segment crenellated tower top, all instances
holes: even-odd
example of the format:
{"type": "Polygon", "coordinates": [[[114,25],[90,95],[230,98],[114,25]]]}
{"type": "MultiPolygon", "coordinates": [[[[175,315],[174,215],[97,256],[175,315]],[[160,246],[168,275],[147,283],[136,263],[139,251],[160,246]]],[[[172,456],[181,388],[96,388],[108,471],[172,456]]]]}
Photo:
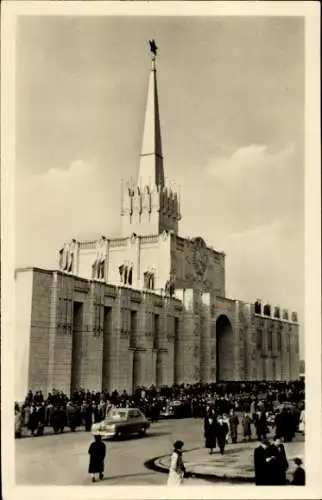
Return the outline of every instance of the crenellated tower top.
{"type": "Polygon", "coordinates": [[[156,62],[157,48],[155,39],[149,41],[151,57],[151,67],[150,71],[142,142],[138,177],[136,182],[122,183],[122,233],[125,238],[134,232],[139,235],[145,235],[159,234],[166,230],[178,234],[178,222],[180,218],[180,201],[175,190],[168,186],[165,179],[161,132],[157,80],[156,62]]]}

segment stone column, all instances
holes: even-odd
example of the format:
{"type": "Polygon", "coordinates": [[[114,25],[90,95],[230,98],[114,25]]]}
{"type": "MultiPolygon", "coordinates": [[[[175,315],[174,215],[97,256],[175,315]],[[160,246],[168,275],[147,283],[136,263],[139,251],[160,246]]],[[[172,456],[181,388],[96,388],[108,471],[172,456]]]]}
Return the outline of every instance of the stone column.
{"type": "Polygon", "coordinates": [[[293,380],[298,379],[299,375],[299,338],[298,329],[299,329],[297,324],[293,324],[292,326],[292,330],[290,332],[290,376],[291,380],[293,380]]]}
{"type": "Polygon", "coordinates": [[[168,315],[167,315],[171,299],[167,297],[164,300],[162,309],[159,316],[159,336],[157,340],[157,349],[156,372],[156,385],[160,387],[166,384],[167,378],[168,351],[168,322],[167,324],[168,315]]]}
{"type": "Polygon", "coordinates": [[[242,380],[244,377],[243,363],[244,359],[244,345],[242,336],[243,332],[241,322],[241,308],[240,310],[241,305],[239,301],[235,300],[235,314],[234,321],[232,327],[233,327],[234,349],[233,351],[234,355],[233,366],[234,364],[234,380],[242,380]]]}
{"type": "Polygon", "coordinates": [[[104,285],[99,282],[93,281],[90,286],[90,290],[86,301],[84,305],[84,327],[81,342],[81,357],[74,361],[78,363],[79,386],[94,391],[102,391],[103,357],[103,333],[104,311],[104,285]]]}
{"type": "Polygon", "coordinates": [[[174,384],[174,367],[175,359],[174,361],[175,351],[175,317],[172,315],[173,311],[170,312],[167,318],[167,338],[168,342],[167,346],[168,352],[167,360],[166,377],[166,385],[170,386],[174,384]]]}
{"type": "Polygon", "coordinates": [[[108,367],[108,375],[106,378],[106,388],[110,393],[119,386],[119,368],[120,346],[121,322],[121,302],[122,288],[116,287],[116,296],[113,303],[111,313],[111,333],[110,331],[108,346],[106,347],[107,351],[105,355],[106,362],[108,367]]]}
{"type": "Polygon", "coordinates": [[[57,327],[53,350],[53,355],[51,352],[51,360],[53,361],[52,376],[52,383],[55,388],[69,394],[71,386],[72,348],[72,331],[73,303],[72,299],[73,283],[73,277],[70,275],[59,275],[57,286],[58,291],[57,300],[57,327]]]}
{"type": "Polygon", "coordinates": [[[197,361],[195,354],[196,338],[199,344],[199,334],[196,315],[194,313],[193,296],[194,292],[191,288],[182,293],[184,309],[182,320],[180,322],[179,333],[176,345],[176,383],[191,383],[198,381],[199,375],[196,378],[196,371],[197,361]]]}
{"type": "Polygon", "coordinates": [[[152,344],[153,342],[151,326],[150,305],[150,299],[149,294],[143,292],[141,295],[142,299],[137,314],[137,328],[135,342],[134,362],[133,369],[133,387],[149,385],[153,382],[153,363],[152,344]]]}
{"type": "Polygon", "coordinates": [[[57,325],[58,313],[57,309],[58,305],[58,273],[54,272],[51,286],[50,295],[50,303],[49,326],[49,332],[48,355],[48,370],[47,389],[47,393],[52,391],[54,387],[54,372],[55,350],[55,345],[57,330],[57,325]]]}
{"type": "Polygon", "coordinates": [[[146,351],[143,349],[137,348],[134,352],[133,375],[133,385],[134,391],[136,387],[147,385],[146,384],[146,351]]]}
{"type": "Polygon", "coordinates": [[[246,363],[245,370],[245,380],[250,381],[257,379],[257,368],[256,363],[257,349],[256,328],[254,312],[254,305],[249,303],[243,305],[243,311],[245,319],[244,329],[245,328],[244,334],[245,356],[246,363]]]}
{"type": "Polygon", "coordinates": [[[281,370],[282,380],[287,382],[290,378],[290,356],[289,333],[289,324],[285,323],[283,326],[282,337],[282,341],[281,364],[281,370]]]}
{"type": "Polygon", "coordinates": [[[210,311],[211,304],[210,293],[203,293],[201,296],[201,317],[200,352],[200,375],[201,381],[205,383],[209,383],[212,381],[211,370],[212,363],[211,360],[211,350],[212,346],[211,331],[211,309],[210,311]]]}

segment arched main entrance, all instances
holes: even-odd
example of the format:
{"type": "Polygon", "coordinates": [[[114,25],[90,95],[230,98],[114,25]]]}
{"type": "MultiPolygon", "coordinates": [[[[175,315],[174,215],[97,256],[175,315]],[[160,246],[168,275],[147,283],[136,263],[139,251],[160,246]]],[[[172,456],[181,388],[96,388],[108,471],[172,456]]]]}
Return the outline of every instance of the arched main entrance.
{"type": "Polygon", "coordinates": [[[234,380],[234,356],[233,329],[229,319],[226,315],[221,315],[217,318],[216,325],[216,381],[230,381],[234,380]]]}

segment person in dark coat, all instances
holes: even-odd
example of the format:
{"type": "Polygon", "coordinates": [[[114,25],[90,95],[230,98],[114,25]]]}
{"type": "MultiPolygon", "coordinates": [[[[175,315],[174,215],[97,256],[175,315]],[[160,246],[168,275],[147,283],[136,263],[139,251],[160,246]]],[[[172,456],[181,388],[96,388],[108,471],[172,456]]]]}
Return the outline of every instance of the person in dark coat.
{"type": "Polygon", "coordinates": [[[267,440],[261,440],[254,451],[254,466],[255,480],[255,484],[261,486],[269,484],[268,471],[268,465],[269,459],[268,452],[268,448],[270,444],[267,440]]]}
{"type": "Polygon", "coordinates": [[[31,435],[34,436],[36,430],[37,430],[39,422],[39,417],[37,409],[35,405],[33,405],[31,409],[28,425],[28,429],[31,431],[31,435]]]}
{"type": "Polygon", "coordinates": [[[92,406],[90,402],[88,402],[85,409],[85,429],[88,433],[91,429],[91,428],[93,421],[93,410],[92,406]]]}
{"type": "Polygon", "coordinates": [[[96,482],[96,475],[98,474],[101,481],[104,477],[104,462],[106,455],[106,445],[102,441],[100,435],[94,435],[95,441],[91,443],[88,452],[90,456],[89,466],[88,471],[90,475],[91,473],[92,478],[92,482],[96,482]]]}
{"type": "Polygon", "coordinates": [[[293,438],[295,433],[294,430],[294,426],[293,417],[289,408],[283,408],[282,412],[283,420],[284,428],[283,426],[284,438],[284,442],[291,442],[293,438]]]}
{"type": "Polygon", "coordinates": [[[75,405],[70,402],[68,402],[66,406],[66,420],[67,426],[72,430],[70,431],[75,432],[77,425],[77,420],[76,409],[75,405]]]}
{"type": "Polygon", "coordinates": [[[222,453],[223,455],[226,442],[226,437],[229,431],[228,425],[224,422],[223,417],[220,415],[217,422],[216,427],[216,433],[218,444],[220,451],[221,455],[222,453]]]}
{"type": "Polygon", "coordinates": [[[270,485],[286,485],[286,474],[288,467],[288,463],[284,446],[279,438],[275,437],[273,444],[269,448],[269,455],[276,459],[270,461],[271,471],[271,480],[270,485]]]}
{"type": "Polygon", "coordinates": [[[267,427],[267,423],[265,411],[261,410],[256,413],[254,419],[256,430],[258,440],[265,439],[266,439],[267,431],[268,431],[267,427]]]}
{"type": "Polygon", "coordinates": [[[64,430],[65,424],[65,420],[66,416],[63,408],[61,407],[55,407],[53,411],[51,419],[51,423],[55,434],[57,434],[60,430],[61,434],[64,430]]]}
{"type": "Polygon", "coordinates": [[[209,449],[209,453],[211,454],[213,453],[213,449],[216,448],[216,429],[217,423],[215,415],[213,409],[209,409],[207,414],[204,420],[204,431],[205,443],[205,447],[209,449]]]}
{"type": "Polygon", "coordinates": [[[229,422],[230,434],[232,441],[232,443],[237,443],[238,431],[239,420],[237,415],[233,409],[230,410],[229,422]]]}
{"type": "Polygon", "coordinates": [[[282,414],[281,414],[279,410],[276,410],[275,420],[274,425],[275,423],[275,434],[277,438],[282,438],[284,435],[284,418],[282,414]]]}
{"type": "Polygon", "coordinates": [[[294,461],[297,467],[294,472],[293,475],[292,485],[303,486],[305,485],[305,471],[302,466],[302,460],[299,458],[295,458],[294,461]]]}
{"type": "Polygon", "coordinates": [[[44,403],[41,403],[40,406],[37,407],[37,417],[38,421],[37,432],[37,436],[43,436],[45,427],[45,408],[44,403]]]}
{"type": "Polygon", "coordinates": [[[243,428],[244,440],[248,441],[252,440],[251,439],[252,432],[251,425],[252,420],[250,414],[247,412],[245,412],[243,416],[242,422],[243,428]]]}

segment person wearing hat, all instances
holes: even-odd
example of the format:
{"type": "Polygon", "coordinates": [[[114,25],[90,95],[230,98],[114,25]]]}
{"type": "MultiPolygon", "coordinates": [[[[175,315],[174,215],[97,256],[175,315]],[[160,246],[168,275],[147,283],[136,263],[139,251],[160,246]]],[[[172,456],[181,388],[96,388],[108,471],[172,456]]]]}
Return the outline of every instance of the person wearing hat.
{"type": "Polygon", "coordinates": [[[292,485],[304,486],[305,484],[305,471],[302,466],[302,460],[298,457],[294,459],[294,461],[297,467],[294,472],[293,475],[292,485]]]}
{"type": "Polygon", "coordinates": [[[212,454],[213,450],[216,446],[216,430],[217,422],[214,410],[212,408],[208,408],[208,411],[206,416],[204,420],[204,431],[205,443],[205,447],[209,449],[209,453],[212,454]]]}
{"type": "Polygon", "coordinates": [[[226,437],[229,431],[229,428],[227,424],[224,420],[222,415],[219,415],[217,420],[216,429],[216,433],[220,454],[224,454],[224,450],[226,442],[226,437]]]}
{"type": "Polygon", "coordinates": [[[96,482],[96,475],[98,474],[101,481],[104,476],[104,462],[106,454],[106,445],[102,442],[100,434],[94,436],[95,441],[91,443],[88,452],[89,456],[90,454],[90,459],[88,472],[92,477],[92,482],[96,482]]]}
{"type": "Polygon", "coordinates": [[[268,470],[268,465],[270,458],[268,453],[268,449],[271,443],[266,439],[262,439],[257,446],[254,451],[254,461],[255,483],[257,485],[269,485],[268,470]]]}
{"type": "Polygon", "coordinates": [[[180,485],[183,481],[185,473],[185,469],[182,457],[182,449],[184,444],[181,440],[176,440],[173,446],[173,452],[171,456],[169,472],[167,484],[175,486],[176,485],[180,485]]]}

